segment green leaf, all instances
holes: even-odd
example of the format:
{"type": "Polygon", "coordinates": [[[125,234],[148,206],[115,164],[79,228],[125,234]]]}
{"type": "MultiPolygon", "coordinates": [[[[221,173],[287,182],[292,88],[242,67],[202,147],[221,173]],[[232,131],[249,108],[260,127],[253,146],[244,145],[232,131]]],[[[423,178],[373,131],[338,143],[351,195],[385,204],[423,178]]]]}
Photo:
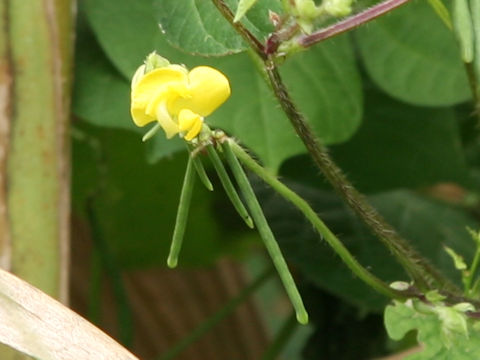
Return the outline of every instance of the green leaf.
{"type": "Polygon", "coordinates": [[[73,99],[73,111],[76,116],[88,122],[99,126],[119,128],[135,131],[141,131],[134,124],[130,116],[129,104],[130,102],[130,85],[111,65],[102,53],[95,40],[91,35],[83,31],[78,34],[76,53],[77,54],[75,70],[74,94],[73,99]]]}
{"type": "MultiPolygon", "coordinates": [[[[454,182],[466,184],[468,175],[464,155],[460,145],[460,133],[457,122],[450,109],[435,109],[410,106],[392,99],[376,91],[366,91],[365,114],[361,127],[347,143],[329,147],[333,158],[347,174],[356,187],[365,192],[377,192],[402,187],[417,188],[443,182],[454,182]]],[[[306,157],[298,157],[288,161],[282,168],[282,174],[314,184],[319,184],[319,178],[312,171],[311,160],[306,157]]]]}
{"type": "MultiPolygon", "coordinates": [[[[170,43],[179,48],[189,53],[211,56],[215,56],[237,53],[245,50],[246,46],[242,39],[218,11],[212,1],[200,0],[154,0],[156,12],[161,27],[170,43]]],[[[256,13],[244,18],[244,24],[261,42],[273,28],[268,22],[268,10],[279,10],[279,2],[274,0],[263,0],[253,9],[256,13]]],[[[226,1],[231,10],[237,8],[237,0],[226,1]]]]}
{"type": "Polygon", "coordinates": [[[360,125],[362,119],[363,107],[362,83],[357,69],[355,57],[349,36],[345,35],[325,42],[312,48],[305,52],[296,55],[282,66],[281,72],[288,87],[301,112],[307,116],[308,121],[312,124],[315,131],[324,143],[329,144],[344,142],[352,136],[360,125]]]}
{"type": "MultiPolygon", "coordinates": [[[[131,78],[136,70],[143,62],[149,53],[156,49],[160,55],[169,58],[170,54],[165,54],[159,46],[157,40],[161,35],[157,24],[152,14],[153,10],[152,0],[133,1],[127,0],[85,0],[80,3],[80,13],[85,15],[94,32],[96,37],[110,60],[120,71],[127,79],[131,78]]],[[[177,60],[173,58],[169,60],[177,60]]]]}
{"type": "Polygon", "coordinates": [[[456,269],[459,270],[466,270],[467,268],[467,266],[462,256],[456,253],[453,249],[446,246],[445,245],[445,250],[449,256],[450,256],[454,263],[456,269]]]}
{"type": "Polygon", "coordinates": [[[223,55],[237,53],[242,51],[246,48],[241,38],[232,27],[222,16],[211,1],[199,0],[186,0],[182,1],[174,0],[161,0],[155,2],[159,23],[167,38],[172,44],[190,53],[208,55],[223,55]]]}
{"type": "MultiPolygon", "coordinates": [[[[386,299],[377,294],[352,275],[349,270],[313,230],[309,227],[301,214],[269,190],[260,187],[260,197],[264,211],[284,254],[303,274],[311,282],[348,302],[367,310],[380,311],[385,304],[386,299]]],[[[376,209],[404,236],[411,241],[414,247],[422,254],[427,257],[447,275],[456,281],[460,281],[458,272],[451,266],[451,260],[442,248],[444,244],[453,247],[470,259],[475,247],[465,229],[466,225],[470,226],[477,224],[465,212],[406,191],[395,191],[369,197],[376,209]]],[[[373,273],[388,283],[400,280],[408,280],[407,276],[388,251],[351,213],[334,194],[303,186],[297,183],[289,183],[298,193],[308,201],[333,232],[339,234],[340,239],[364,266],[368,267],[373,273]]]]}
{"type": "Polygon", "coordinates": [[[404,101],[414,104],[432,106],[452,105],[467,100],[471,97],[466,75],[460,59],[459,51],[453,33],[449,31],[425,1],[417,1],[406,5],[362,28],[357,33],[357,39],[362,57],[367,70],[372,79],[387,93],[404,101]]]}
{"type": "Polygon", "coordinates": [[[390,337],[395,340],[400,340],[408,332],[412,330],[418,330],[418,341],[424,346],[422,351],[406,357],[405,360],[435,360],[439,359],[460,360],[478,359],[480,356],[480,332],[473,325],[472,321],[466,319],[465,315],[461,312],[449,307],[433,307],[433,312],[429,313],[425,313],[417,311],[411,302],[403,303],[395,302],[395,304],[387,306],[385,310],[385,326],[390,337]],[[468,335],[464,332],[468,330],[468,335]]]}
{"type": "Polygon", "coordinates": [[[235,11],[234,22],[239,22],[242,18],[247,12],[258,0],[239,0],[236,12],[235,11]]]}

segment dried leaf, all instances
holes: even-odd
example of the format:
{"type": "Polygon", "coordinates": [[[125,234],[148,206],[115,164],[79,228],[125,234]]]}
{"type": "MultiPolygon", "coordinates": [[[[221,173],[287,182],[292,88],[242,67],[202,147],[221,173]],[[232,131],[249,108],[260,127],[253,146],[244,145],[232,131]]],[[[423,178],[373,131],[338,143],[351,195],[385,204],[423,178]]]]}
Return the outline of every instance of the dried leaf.
{"type": "Polygon", "coordinates": [[[0,270],[0,342],[5,344],[33,357],[43,360],[88,360],[93,359],[116,360],[139,360],[137,358],[107,335],[90,323],[57,301],[27,283],[4,270],[0,270]]]}

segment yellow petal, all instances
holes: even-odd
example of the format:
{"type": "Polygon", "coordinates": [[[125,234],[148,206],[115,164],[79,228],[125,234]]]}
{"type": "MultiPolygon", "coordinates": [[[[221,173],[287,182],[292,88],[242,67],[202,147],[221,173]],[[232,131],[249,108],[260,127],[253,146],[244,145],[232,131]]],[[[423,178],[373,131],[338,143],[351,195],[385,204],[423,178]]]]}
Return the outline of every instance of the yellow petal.
{"type": "Polygon", "coordinates": [[[199,133],[202,127],[203,122],[203,118],[199,115],[195,113],[188,109],[182,109],[178,116],[179,127],[180,131],[188,131],[184,138],[189,141],[196,137],[199,133]]]}
{"type": "Polygon", "coordinates": [[[146,114],[146,106],[165,89],[176,84],[186,84],[188,80],[186,71],[179,66],[168,66],[170,67],[158,68],[146,74],[141,78],[136,80],[135,84],[132,83],[131,102],[131,113],[134,123],[138,126],[143,126],[155,120],[155,115],[152,113],[146,114]]]}
{"type": "Polygon", "coordinates": [[[231,92],[229,82],[225,75],[213,68],[206,66],[200,66],[191,70],[188,75],[188,86],[191,96],[188,98],[179,98],[169,105],[169,109],[172,114],[177,114],[183,109],[188,109],[202,116],[208,116],[229,98],[231,92]]]}
{"type": "Polygon", "coordinates": [[[138,68],[132,78],[131,85],[132,90],[135,86],[145,74],[145,70],[146,68],[145,63],[138,68]]]}
{"type": "Polygon", "coordinates": [[[162,128],[165,132],[168,139],[172,138],[175,134],[179,133],[180,131],[178,124],[174,121],[173,120],[168,112],[167,108],[165,103],[161,103],[156,109],[156,114],[157,120],[162,128]]]}
{"type": "Polygon", "coordinates": [[[134,108],[132,105],[131,110],[131,115],[134,122],[136,126],[142,127],[146,125],[151,122],[155,121],[157,117],[145,114],[145,110],[142,108],[134,108]]]}
{"type": "Polygon", "coordinates": [[[198,135],[202,129],[203,121],[197,121],[199,122],[195,122],[191,129],[188,132],[184,137],[185,140],[190,141],[198,135]]]}
{"type": "Polygon", "coordinates": [[[202,120],[201,116],[195,113],[188,109],[182,109],[179,114],[178,117],[178,122],[180,131],[186,131],[190,129],[194,124],[195,122],[202,121],[202,120]]]}

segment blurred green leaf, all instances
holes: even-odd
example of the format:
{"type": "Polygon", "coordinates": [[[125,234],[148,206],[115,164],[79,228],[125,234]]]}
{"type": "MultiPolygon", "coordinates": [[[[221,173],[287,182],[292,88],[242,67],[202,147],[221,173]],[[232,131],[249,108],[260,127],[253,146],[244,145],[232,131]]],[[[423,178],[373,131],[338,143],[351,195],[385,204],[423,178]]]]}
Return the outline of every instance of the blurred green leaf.
{"type": "Polygon", "coordinates": [[[130,85],[111,65],[104,55],[93,37],[87,31],[83,31],[78,34],[76,49],[77,56],[76,60],[73,105],[73,111],[76,116],[90,123],[101,126],[119,128],[135,131],[139,131],[139,128],[134,125],[131,119],[129,107],[130,99],[130,85]]]}
{"type": "MultiPolygon", "coordinates": [[[[475,326],[468,325],[469,335],[452,329],[447,329],[448,325],[444,318],[434,313],[423,313],[416,310],[411,304],[395,302],[395,304],[387,306],[385,313],[385,323],[389,336],[395,340],[400,340],[408,331],[417,330],[419,342],[423,344],[423,350],[419,352],[404,358],[406,360],[434,360],[438,359],[461,360],[477,360],[480,356],[480,333],[475,326]]],[[[465,315],[450,308],[446,308],[443,310],[451,310],[449,314],[451,318],[456,314],[464,319],[465,315]]]]}
{"type": "Polygon", "coordinates": [[[235,12],[234,22],[240,21],[247,12],[258,0],[238,0],[238,5],[235,12]]]}
{"type": "Polygon", "coordinates": [[[129,0],[85,0],[80,2],[81,8],[81,12],[85,14],[94,32],[96,37],[110,60],[121,72],[129,80],[134,72],[143,62],[147,54],[156,49],[163,56],[168,58],[170,55],[163,52],[157,41],[161,34],[154,18],[152,4],[152,0],[133,1],[129,0]]]}
{"type": "MultiPolygon", "coordinates": [[[[380,311],[387,300],[374,292],[353,275],[333,252],[312,229],[302,215],[269,190],[262,188],[260,195],[265,213],[286,257],[299,269],[308,280],[348,302],[365,309],[380,311]]],[[[414,247],[422,254],[426,256],[447,275],[451,278],[459,281],[459,275],[452,265],[451,260],[444,250],[443,245],[454,247],[460,253],[470,258],[473,253],[473,245],[465,226],[479,226],[469,215],[462,211],[406,191],[395,191],[369,197],[370,201],[386,219],[390,223],[404,236],[411,241],[414,247]]],[[[352,214],[333,194],[292,183],[294,189],[310,203],[319,215],[362,264],[386,282],[409,279],[388,251],[352,214]]]]}
{"type": "Polygon", "coordinates": [[[369,74],[376,83],[385,91],[391,95],[404,101],[414,104],[432,106],[452,105],[468,100],[471,96],[465,71],[461,62],[458,48],[453,34],[441,21],[426,1],[416,1],[404,6],[358,30],[356,34],[362,58],[369,74]]]}
{"type": "Polygon", "coordinates": [[[349,36],[345,35],[325,42],[312,48],[305,52],[297,54],[282,66],[281,72],[290,91],[301,112],[305,114],[317,134],[325,144],[334,144],[348,140],[355,132],[362,122],[363,104],[363,98],[361,78],[357,69],[355,57],[349,36]]]}
{"type": "MultiPolygon", "coordinates": [[[[179,48],[189,53],[209,56],[214,55],[226,55],[240,52],[246,49],[246,45],[242,39],[232,27],[223,17],[211,1],[199,0],[154,0],[157,17],[161,27],[170,43],[179,48]]],[[[244,17],[242,23],[261,41],[273,30],[273,26],[269,23],[269,10],[280,12],[280,3],[275,0],[262,0],[244,17]]],[[[233,13],[238,5],[238,0],[226,1],[233,13]]]]}
{"type": "MultiPolygon", "coordinates": [[[[368,91],[366,95],[365,114],[363,122],[360,128],[350,141],[340,145],[331,146],[330,150],[334,159],[347,174],[356,187],[365,192],[377,192],[402,187],[420,187],[442,182],[457,182],[466,185],[468,174],[466,163],[461,145],[460,131],[451,109],[434,109],[410,106],[396,101],[376,91],[368,91]]],[[[321,176],[312,172],[311,160],[306,157],[298,157],[290,160],[282,167],[281,173],[317,186],[322,185],[321,176]]]]}
{"type": "MultiPolygon", "coordinates": [[[[81,131],[85,132],[85,141],[75,141],[73,151],[75,165],[73,176],[73,189],[75,209],[81,209],[86,198],[93,195],[95,208],[105,239],[122,267],[144,267],[154,265],[165,265],[175,222],[176,211],[186,164],[186,153],[181,153],[150,166],[146,161],[144,145],[137,135],[120,130],[100,129],[89,126],[82,126],[81,131]],[[92,148],[89,139],[94,139],[99,146],[92,148]]],[[[221,240],[221,234],[212,209],[213,194],[208,192],[198,185],[195,189],[182,252],[179,265],[194,265],[207,264],[213,261],[231,245],[221,240]]]]}

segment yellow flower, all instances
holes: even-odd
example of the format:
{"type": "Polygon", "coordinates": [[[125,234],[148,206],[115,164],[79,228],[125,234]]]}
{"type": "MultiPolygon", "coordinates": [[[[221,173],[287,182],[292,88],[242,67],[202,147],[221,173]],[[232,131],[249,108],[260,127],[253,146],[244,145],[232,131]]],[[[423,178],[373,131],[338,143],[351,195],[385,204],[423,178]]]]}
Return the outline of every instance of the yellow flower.
{"type": "Polygon", "coordinates": [[[185,140],[189,141],[196,137],[201,131],[204,117],[209,115],[228,99],[231,93],[228,79],[222,73],[215,69],[207,66],[196,67],[190,71],[179,65],[169,64],[146,73],[144,64],[137,71],[132,80],[131,103],[131,113],[134,123],[141,127],[156,120],[166,133],[168,139],[179,133],[185,140]]]}

